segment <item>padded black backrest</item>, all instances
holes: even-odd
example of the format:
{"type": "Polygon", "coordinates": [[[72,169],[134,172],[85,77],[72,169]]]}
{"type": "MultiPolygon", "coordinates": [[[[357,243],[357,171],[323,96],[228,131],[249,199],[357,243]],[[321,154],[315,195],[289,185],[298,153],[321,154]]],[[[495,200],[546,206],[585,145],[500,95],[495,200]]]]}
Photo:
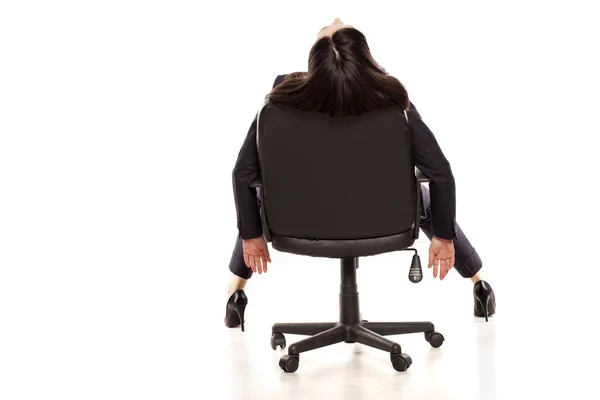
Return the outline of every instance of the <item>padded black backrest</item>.
{"type": "Polygon", "coordinates": [[[333,118],[326,115],[282,108],[267,102],[259,112],[257,139],[265,203],[263,207],[270,230],[274,235],[294,238],[331,240],[376,238],[406,232],[415,223],[416,191],[415,173],[411,141],[403,111],[399,108],[372,112],[356,117],[333,118]]]}

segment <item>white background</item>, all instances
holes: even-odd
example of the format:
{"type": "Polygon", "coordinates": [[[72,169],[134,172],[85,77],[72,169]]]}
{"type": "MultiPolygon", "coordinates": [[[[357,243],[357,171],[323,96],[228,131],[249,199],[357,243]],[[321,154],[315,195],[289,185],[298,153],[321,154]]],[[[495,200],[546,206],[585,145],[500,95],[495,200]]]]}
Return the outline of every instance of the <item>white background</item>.
{"type": "MultiPolygon", "coordinates": [[[[218,376],[218,370],[201,372],[202,360],[218,361],[221,349],[204,340],[210,331],[221,332],[229,260],[237,231],[230,176],[240,146],[257,109],[278,74],[306,70],[308,52],[319,29],[338,17],[364,32],[376,60],[405,84],[414,103],[437,137],[455,172],[458,201],[457,219],[484,259],[484,274],[501,292],[499,302],[515,304],[511,312],[534,318],[533,329],[549,329],[561,317],[573,322],[598,306],[593,290],[598,276],[598,135],[599,77],[597,12],[591,2],[416,2],[280,1],[230,2],[105,0],[101,1],[4,1],[0,6],[0,398],[198,398],[195,385],[218,376]]],[[[273,290],[272,303],[281,301],[281,287],[288,289],[292,306],[336,308],[337,270],[331,262],[276,255],[269,275],[251,280],[250,292],[273,290]],[[309,283],[321,289],[304,298],[309,283]]],[[[375,292],[412,291],[406,278],[410,256],[391,255],[371,260],[365,290],[375,292]]],[[[454,273],[446,282],[436,283],[428,276],[422,288],[432,287],[431,302],[443,303],[444,296],[470,296],[470,287],[454,273]]],[[[575,340],[594,342],[582,336],[589,322],[583,319],[568,330],[575,340]]]]}

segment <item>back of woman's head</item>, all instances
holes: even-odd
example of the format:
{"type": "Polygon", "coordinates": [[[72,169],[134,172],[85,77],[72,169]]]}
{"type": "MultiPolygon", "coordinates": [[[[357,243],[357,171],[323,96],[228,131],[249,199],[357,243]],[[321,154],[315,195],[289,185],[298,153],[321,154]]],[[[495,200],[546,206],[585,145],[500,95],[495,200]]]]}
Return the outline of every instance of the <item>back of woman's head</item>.
{"type": "Polygon", "coordinates": [[[360,115],[366,112],[396,106],[408,108],[409,102],[406,90],[398,80],[385,72],[375,61],[371,55],[365,36],[352,27],[336,30],[332,35],[320,38],[313,46],[309,54],[308,72],[291,74],[267,96],[270,101],[279,105],[307,111],[326,113],[332,116],[360,115]]]}

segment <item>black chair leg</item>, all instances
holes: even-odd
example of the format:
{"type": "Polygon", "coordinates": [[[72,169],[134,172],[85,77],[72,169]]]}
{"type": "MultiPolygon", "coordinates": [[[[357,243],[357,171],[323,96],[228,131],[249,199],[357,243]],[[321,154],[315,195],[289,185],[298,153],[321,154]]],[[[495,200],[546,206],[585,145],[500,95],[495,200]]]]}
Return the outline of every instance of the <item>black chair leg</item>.
{"type": "Polygon", "coordinates": [[[315,335],[322,332],[326,331],[338,325],[338,323],[333,322],[329,323],[278,323],[274,324],[272,328],[272,332],[275,333],[303,335],[315,335]]]}
{"type": "Polygon", "coordinates": [[[401,347],[399,344],[392,341],[360,325],[356,325],[351,328],[351,336],[353,340],[364,345],[388,352],[392,354],[398,354],[402,353],[401,347]]]}
{"type": "Polygon", "coordinates": [[[434,330],[434,324],[430,322],[366,322],[362,325],[367,329],[376,333],[384,336],[405,334],[433,332],[434,330]]]}
{"type": "Polygon", "coordinates": [[[342,342],[347,338],[347,327],[339,325],[295,343],[289,346],[288,355],[298,355],[301,353],[327,346],[342,342]]]}

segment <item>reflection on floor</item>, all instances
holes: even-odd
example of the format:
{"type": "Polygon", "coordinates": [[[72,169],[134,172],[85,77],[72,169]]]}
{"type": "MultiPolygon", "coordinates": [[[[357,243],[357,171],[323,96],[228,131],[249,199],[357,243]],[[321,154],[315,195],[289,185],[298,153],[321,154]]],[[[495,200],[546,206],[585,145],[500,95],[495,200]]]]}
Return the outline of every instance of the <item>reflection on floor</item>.
{"type": "MultiPolygon", "coordinates": [[[[561,325],[545,331],[543,319],[555,315],[553,310],[541,307],[533,313],[523,309],[522,304],[527,304],[524,296],[519,293],[519,283],[490,280],[497,294],[498,314],[488,321],[473,316],[472,284],[455,273],[443,282],[435,281],[429,275],[419,284],[411,284],[406,278],[410,257],[394,255],[369,258],[362,261],[358,276],[362,316],[371,321],[432,321],[447,341],[438,349],[432,348],[420,334],[392,336],[412,358],[413,363],[407,372],[395,372],[386,353],[357,344],[343,343],[301,354],[299,370],[291,374],[283,372],[278,365],[279,358],[288,350],[273,351],[270,347],[270,328],[273,322],[324,322],[337,320],[339,273],[335,260],[321,261],[278,254],[279,265],[275,264],[267,275],[253,277],[246,290],[249,300],[246,318],[246,332],[215,326],[212,339],[223,362],[218,371],[214,371],[215,387],[223,399],[347,399],[351,400],[399,398],[410,399],[510,399],[545,393],[572,393],[581,389],[566,383],[582,377],[576,364],[577,354],[573,354],[572,362],[566,362],[560,348],[565,345],[563,336],[573,333],[561,325]],[[513,290],[506,290],[506,283],[513,285],[513,290]]],[[[286,335],[288,345],[304,337],[286,335]]],[[[215,318],[222,318],[224,304],[218,306],[215,318]]]]}

